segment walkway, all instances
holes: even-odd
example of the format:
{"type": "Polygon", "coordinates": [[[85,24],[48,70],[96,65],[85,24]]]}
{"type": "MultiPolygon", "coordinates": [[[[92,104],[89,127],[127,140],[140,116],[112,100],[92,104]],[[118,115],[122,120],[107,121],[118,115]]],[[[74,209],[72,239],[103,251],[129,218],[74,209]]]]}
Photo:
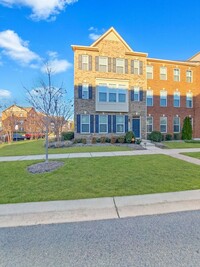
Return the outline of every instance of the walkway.
{"type": "MultiPolygon", "coordinates": [[[[200,148],[177,149],[161,149],[151,145],[149,146],[147,145],[145,150],[120,151],[110,152],[91,152],[79,153],[57,154],[49,154],[49,159],[59,159],[78,158],[82,158],[103,157],[124,156],[150,155],[161,154],[162,154],[170,156],[179,159],[195,164],[200,165],[200,159],[196,159],[188,156],[182,155],[179,153],[190,152],[200,152],[200,148]]],[[[26,156],[14,156],[0,157],[0,162],[20,161],[35,160],[43,160],[45,159],[45,155],[28,155],[26,156]]]]}

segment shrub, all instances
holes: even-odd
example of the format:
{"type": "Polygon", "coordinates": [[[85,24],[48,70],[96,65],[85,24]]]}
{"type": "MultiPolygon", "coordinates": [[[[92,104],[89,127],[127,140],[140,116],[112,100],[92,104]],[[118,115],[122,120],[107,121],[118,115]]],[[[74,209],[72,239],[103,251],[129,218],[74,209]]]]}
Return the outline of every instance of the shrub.
{"type": "Polygon", "coordinates": [[[101,141],[100,137],[99,139],[98,137],[96,140],[97,143],[100,143],[101,141]]]}
{"type": "Polygon", "coordinates": [[[157,131],[153,131],[150,135],[151,136],[149,136],[151,141],[157,142],[161,142],[162,140],[162,136],[161,132],[157,131]]]}
{"type": "Polygon", "coordinates": [[[62,139],[63,140],[72,140],[74,137],[74,132],[63,132],[61,133],[62,139]]]}
{"type": "Polygon", "coordinates": [[[111,139],[111,144],[117,143],[116,142],[117,138],[114,136],[112,136],[111,139]]]}
{"type": "Polygon", "coordinates": [[[139,144],[138,145],[141,143],[141,139],[140,138],[136,138],[135,140],[135,144],[139,144]]]}
{"type": "Polygon", "coordinates": [[[81,143],[82,143],[82,139],[74,139],[74,143],[73,141],[74,144],[81,143]]]}
{"type": "Polygon", "coordinates": [[[192,128],[191,121],[189,117],[185,117],[183,124],[182,133],[182,139],[185,140],[191,140],[192,138],[192,128]]]}
{"type": "Polygon", "coordinates": [[[119,136],[117,140],[118,142],[122,144],[123,143],[125,142],[125,136],[119,136]]]}
{"type": "Polygon", "coordinates": [[[174,140],[180,140],[181,138],[181,137],[180,133],[174,133],[174,140]]]}
{"type": "Polygon", "coordinates": [[[185,143],[200,143],[200,140],[185,140],[185,143]]]}
{"type": "Polygon", "coordinates": [[[126,143],[131,143],[133,138],[135,138],[134,132],[132,131],[128,131],[125,136],[126,143]]]}
{"type": "Polygon", "coordinates": [[[81,141],[81,143],[86,144],[87,143],[86,138],[82,138],[81,141]]]}
{"type": "Polygon", "coordinates": [[[112,142],[111,141],[111,139],[107,137],[106,138],[105,142],[108,143],[112,142]]]}
{"type": "Polygon", "coordinates": [[[97,142],[97,138],[93,136],[91,142],[92,144],[96,144],[97,142]]]}
{"type": "Polygon", "coordinates": [[[100,137],[100,141],[101,143],[105,143],[106,142],[106,138],[107,137],[104,136],[100,137]]]}
{"type": "Polygon", "coordinates": [[[166,134],[165,139],[167,141],[171,141],[172,139],[172,134],[166,134]]]}

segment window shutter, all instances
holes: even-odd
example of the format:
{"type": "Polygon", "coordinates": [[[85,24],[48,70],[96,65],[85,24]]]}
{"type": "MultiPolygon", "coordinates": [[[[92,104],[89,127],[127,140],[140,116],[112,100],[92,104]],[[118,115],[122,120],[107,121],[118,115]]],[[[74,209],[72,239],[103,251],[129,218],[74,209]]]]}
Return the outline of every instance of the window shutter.
{"type": "Polygon", "coordinates": [[[128,59],[125,59],[125,74],[128,74],[128,59]]]}
{"type": "Polygon", "coordinates": [[[99,115],[95,115],[95,132],[98,133],[99,133],[99,115]]]}
{"type": "Polygon", "coordinates": [[[94,133],[94,115],[90,115],[90,133],[94,133]]]}
{"type": "Polygon", "coordinates": [[[92,99],[92,85],[89,85],[89,99],[92,99]]]}
{"type": "Polygon", "coordinates": [[[116,133],[116,115],[113,115],[113,133],[116,133]]]}
{"type": "Polygon", "coordinates": [[[78,67],[81,71],[82,69],[82,55],[79,55],[78,58],[78,67]]]}
{"type": "Polygon", "coordinates": [[[81,99],[82,99],[82,85],[79,84],[78,87],[78,98],[81,99]]]}
{"type": "Polygon", "coordinates": [[[111,72],[111,59],[112,58],[108,57],[108,72],[111,72]]]}
{"type": "Polygon", "coordinates": [[[130,93],[131,95],[131,101],[134,101],[134,89],[131,89],[130,93]]]}
{"type": "Polygon", "coordinates": [[[111,133],[111,115],[108,115],[108,133],[111,133]]]}
{"type": "Polygon", "coordinates": [[[143,73],[143,62],[141,61],[139,61],[139,74],[142,75],[143,73]]]}
{"type": "Polygon", "coordinates": [[[143,101],[143,88],[140,88],[140,101],[143,101]]]}
{"type": "Polygon", "coordinates": [[[116,58],[113,58],[113,72],[117,73],[116,72],[116,58]]]}
{"type": "Polygon", "coordinates": [[[131,60],[131,74],[134,74],[134,60],[131,60]]]}
{"type": "Polygon", "coordinates": [[[128,132],[128,115],[125,115],[125,133],[128,132]]]}
{"type": "Polygon", "coordinates": [[[79,114],[77,116],[77,133],[80,133],[81,123],[81,118],[79,114]]]}
{"type": "Polygon", "coordinates": [[[99,71],[99,57],[97,55],[95,58],[95,71],[99,71]]]}
{"type": "Polygon", "coordinates": [[[92,56],[90,54],[89,59],[89,71],[92,71],[92,56]]]}

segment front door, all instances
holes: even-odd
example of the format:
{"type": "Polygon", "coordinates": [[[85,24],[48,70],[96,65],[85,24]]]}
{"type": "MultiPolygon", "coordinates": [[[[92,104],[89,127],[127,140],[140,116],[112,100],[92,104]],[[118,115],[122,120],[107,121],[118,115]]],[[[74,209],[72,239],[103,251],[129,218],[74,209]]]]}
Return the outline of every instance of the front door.
{"type": "Polygon", "coordinates": [[[140,138],[141,134],[140,133],[140,119],[138,116],[137,118],[133,118],[132,121],[132,130],[134,133],[136,138],[140,138]]]}

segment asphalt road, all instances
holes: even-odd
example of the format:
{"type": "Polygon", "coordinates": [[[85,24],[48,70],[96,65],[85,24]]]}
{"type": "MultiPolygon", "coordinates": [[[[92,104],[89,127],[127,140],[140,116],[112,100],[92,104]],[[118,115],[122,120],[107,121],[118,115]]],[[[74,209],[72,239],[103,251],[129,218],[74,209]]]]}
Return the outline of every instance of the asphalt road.
{"type": "Polygon", "coordinates": [[[99,267],[104,266],[108,267],[112,266],[133,267],[196,267],[200,267],[200,211],[193,211],[170,214],[138,217],[134,218],[72,223],[10,228],[0,228],[0,266],[3,267],[36,267],[60,267],[64,266],[75,267],[99,267]]]}

